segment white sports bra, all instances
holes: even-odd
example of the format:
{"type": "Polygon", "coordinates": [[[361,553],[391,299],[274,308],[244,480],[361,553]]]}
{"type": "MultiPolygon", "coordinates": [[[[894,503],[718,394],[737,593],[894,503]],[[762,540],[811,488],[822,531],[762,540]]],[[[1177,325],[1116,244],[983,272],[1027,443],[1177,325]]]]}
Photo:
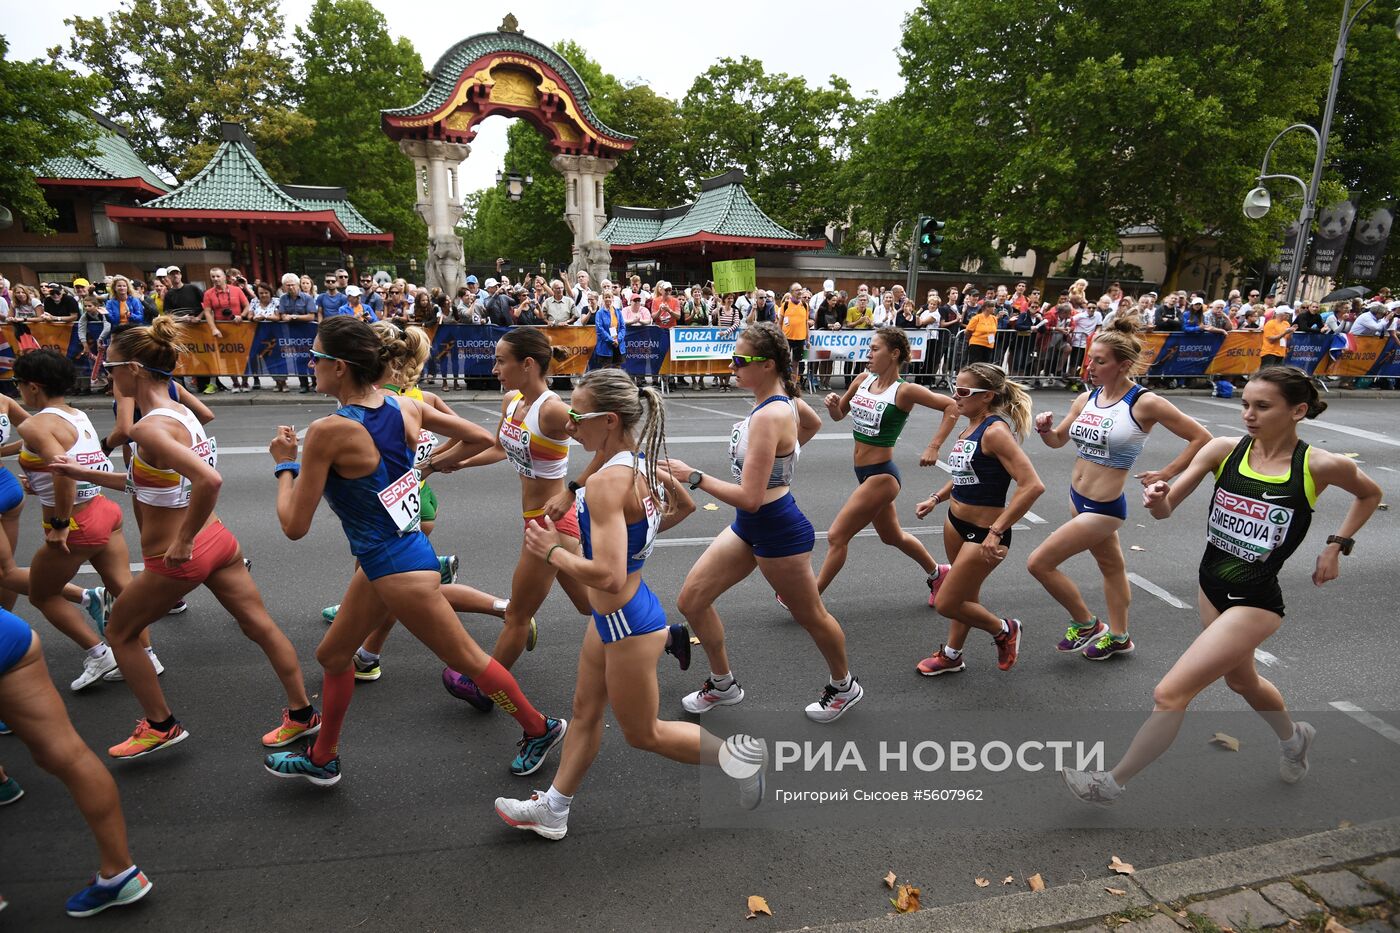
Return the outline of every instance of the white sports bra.
{"type": "MultiPolygon", "coordinates": [[[[729,449],[732,476],[736,482],[742,482],[743,467],[748,447],[749,423],[754,414],[770,403],[781,400],[789,404],[795,422],[799,421],[796,405],[792,399],[783,395],[775,395],[765,400],[754,408],[748,417],[734,424],[729,449]]],[[[786,455],[776,455],[765,487],[769,489],[791,485],[800,453],[800,444],[795,443],[792,451],[786,455]]]]}
{"type": "MultiPolygon", "coordinates": [[[[101,447],[101,439],[84,412],[70,413],[56,407],[46,407],[35,415],[50,414],[58,416],[70,424],[78,434],[75,442],[65,453],[66,458],[79,466],[110,473],[114,466],[101,447]]],[[[19,464],[26,474],[31,491],[38,497],[43,505],[51,507],[55,504],[53,477],[48,463],[41,457],[24,448],[19,455],[19,464]]],[[[84,503],[99,495],[101,489],[92,483],[79,480],[76,485],[75,504],[84,503]]]]}
{"type": "Polygon", "coordinates": [[[522,477],[532,479],[559,479],[568,476],[568,439],[550,438],[541,431],[539,423],[539,412],[547,400],[559,397],[552,391],[546,390],[521,415],[523,394],[518,391],[513,394],[498,430],[499,441],[509,460],[522,477]]]}
{"type": "MultiPolygon", "coordinates": [[[[185,508],[189,503],[191,488],[189,480],[175,470],[155,468],[141,459],[138,452],[133,452],[127,482],[128,489],[140,504],[164,508],[185,508]]],[[[198,419],[183,405],[176,408],[157,408],[143,415],[142,421],[155,417],[167,417],[176,420],[184,427],[191,437],[190,449],[212,467],[217,468],[217,446],[213,437],[206,435],[198,419]]]]}
{"type": "Polygon", "coordinates": [[[1146,390],[1141,385],[1133,384],[1121,399],[1105,407],[1098,405],[1099,388],[1094,389],[1069,431],[1069,438],[1077,445],[1079,458],[1107,467],[1125,470],[1131,468],[1144,447],[1148,435],[1137,422],[1132,411],[1134,404],[1146,390]]]}

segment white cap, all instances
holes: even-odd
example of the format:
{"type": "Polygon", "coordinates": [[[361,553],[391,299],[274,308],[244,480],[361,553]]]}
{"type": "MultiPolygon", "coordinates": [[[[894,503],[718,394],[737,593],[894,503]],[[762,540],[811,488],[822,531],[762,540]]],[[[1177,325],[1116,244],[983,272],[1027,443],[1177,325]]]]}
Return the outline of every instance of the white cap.
{"type": "Polygon", "coordinates": [[[155,277],[164,277],[168,275],[168,271],[166,267],[159,267],[155,272],[155,277]]]}
{"type": "Polygon", "coordinates": [[[1200,296],[1193,298],[1190,302],[1192,306],[1200,305],[1204,305],[1204,301],[1200,296]]]}
{"type": "Polygon", "coordinates": [[[1276,306],[1274,310],[1275,314],[1282,313],[1293,313],[1293,309],[1285,304],[1276,306]]]}
{"type": "Polygon", "coordinates": [[[835,284],[833,279],[826,279],[823,283],[823,290],[826,292],[835,292],[835,284]]]}
{"type": "Polygon", "coordinates": [[[499,284],[498,280],[494,278],[487,278],[484,284],[484,287],[489,289],[490,288],[498,286],[499,284]]]}
{"type": "Polygon", "coordinates": [[[361,289],[356,285],[348,285],[344,290],[344,294],[348,297],[358,297],[363,294],[361,289]]]}

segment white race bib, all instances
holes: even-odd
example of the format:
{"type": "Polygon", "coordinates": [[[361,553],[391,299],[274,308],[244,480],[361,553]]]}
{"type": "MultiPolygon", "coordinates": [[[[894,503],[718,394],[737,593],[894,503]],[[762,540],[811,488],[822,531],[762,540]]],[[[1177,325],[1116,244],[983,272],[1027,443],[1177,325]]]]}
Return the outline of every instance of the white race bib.
{"type": "Polygon", "coordinates": [[[438,438],[430,431],[424,428],[420,430],[414,453],[414,464],[419,464],[428,459],[434,451],[438,443],[438,438]]]}
{"type": "Polygon", "coordinates": [[[972,460],[978,449],[978,442],[970,439],[961,439],[954,442],[948,456],[948,463],[951,469],[952,481],[955,486],[970,486],[979,484],[979,479],[972,467],[972,460]]]}
{"type": "Polygon", "coordinates": [[[419,478],[416,470],[411,469],[378,492],[378,497],[385,510],[394,522],[401,536],[417,530],[420,524],[421,506],[419,491],[419,478]]]}
{"type": "Polygon", "coordinates": [[[1207,539],[1209,544],[1241,560],[1251,563],[1263,561],[1285,540],[1294,515],[1294,509],[1217,489],[1212,501],[1208,521],[1207,539]]]}
{"type": "Polygon", "coordinates": [[[1087,410],[1082,411],[1070,428],[1069,437],[1077,446],[1081,455],[1094,461],[1107,461],[1108,457],[1107,442],[1110,430],[1114,422],[1111,416],[1106,417],[1087,410]]]}
{"type": "Polygon", "coordinates": [[[864,436],[875,437],[880,433],[880,426],[887,403],[869,396],[858,393],[850,400],[850,416],[852,420],[853,432],[864,436]]]}
{"type": "Polygon", "coordinates": [[[217,448],[217,444],[213,436],[209,436],[202,441],[192,446],[191,450],[210,467],[217,469],[218,457],[217,448]]]}

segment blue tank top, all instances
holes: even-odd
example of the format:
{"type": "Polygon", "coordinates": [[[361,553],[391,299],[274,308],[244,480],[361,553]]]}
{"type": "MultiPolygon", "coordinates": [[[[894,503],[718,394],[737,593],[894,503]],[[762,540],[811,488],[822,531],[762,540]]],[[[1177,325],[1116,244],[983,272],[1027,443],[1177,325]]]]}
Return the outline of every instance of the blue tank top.
{"type": "MultiPolygon", "coordinates": [[[[380,462],[372,473],[363,477],[351,479],[340,476],[333,467],[328,471],[324,492],[325,499],[341,521],[353,554],[358,557],[417,529],[416,517],[402,530],[381,494],[406,475],[413,474],[412,450],[406,439],[403,415],[395,399],[385,396],[384,404],[377,408],[349,405],[341,406],[334,414],[361,424],[369,434],[380,455],[380,462]]],[[[411,500],[414,513],[418,511],[417,479],[414,473],[412,484],[415,496],[411,500]]]]}
{"type": "Polygon", "coordinates": [[[955,441],[948,457],[953,483],[952,498],[964,504],[982,506],[1004,506],[1011,481],[1011,476],[999,459],[982,451],[981,439],[987,428],[996,422],[1006,423],[1002,416],[992,415],[983,420],[968,436],[955,441]]]}
{"type": "MultiPolygon", "coordinates": [[[[627,525],[627,556],[626,569],[629,574],[641,569],[650,554],[662,520],[661,511],[649,495],[643,498],[644,518],[627,525]]],[[[593,559],[591,543],[591,518],[588,508],[585,487],[578,491],[576,509],[579,525],[583,556],[589,560],[593,559]]],[[[631,472],[634,468],[634,460],[640,460],[642,455],[623,450],[605,463],[594,475],[612,467],[623,466],[631,472]]]]}

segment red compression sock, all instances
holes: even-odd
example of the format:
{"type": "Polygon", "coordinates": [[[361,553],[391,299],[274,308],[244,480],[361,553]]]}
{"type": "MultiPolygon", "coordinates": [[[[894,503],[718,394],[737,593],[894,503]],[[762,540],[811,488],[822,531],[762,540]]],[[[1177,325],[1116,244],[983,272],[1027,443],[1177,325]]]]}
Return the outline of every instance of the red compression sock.
{"type": "Polygon", "coordinates": [[[501,708],[519,722],[528,736],[535,737],[544,734],[546,728],[543,716],[531,704],[510,672],[492,658],[485,669],[473,679],[480,689],[501,708]]]}
{"type": "Polygon", "coordinates": [[[354,672],[353,667],[341,673],[323,672],[322,725],[309,752],[313,764],[323,766],[338,755],[338,743],[355,685],[354,672]]]}

